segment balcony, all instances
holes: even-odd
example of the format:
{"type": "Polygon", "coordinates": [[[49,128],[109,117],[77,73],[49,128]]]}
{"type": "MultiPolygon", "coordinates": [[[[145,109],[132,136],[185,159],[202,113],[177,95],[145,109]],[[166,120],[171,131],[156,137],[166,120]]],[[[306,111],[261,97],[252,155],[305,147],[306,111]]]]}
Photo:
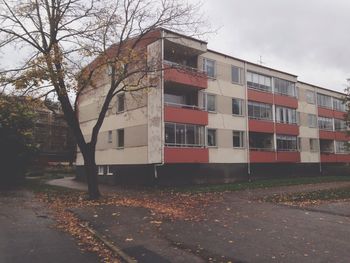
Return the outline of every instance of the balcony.
{"type": "Polygon", "coordinates": [[[248,90],[248,100],[259,102],[261,102],[269,104],[273,104],[273,95],[271,92],[267,92],[254,89],[250,88],[248,90]]]}
{"type": "Polygon", "coordinates": [[[198,89],[203,89],[207,88],[207,77],[205,73],[198,70],[198,56],[205,52],[206,48],[200,43],[195,42],[191,41],[181,41],[177,42],[178,38],[170,38],[175,41],[170,41],[170,39],[166,39],[164,42],[164,78],[165,82],[169,82],[182,84],[194,87],[198,89]]]}
{"type": "Polygon", "coordinates": [[[207,81],[207,77],[205,73],[201,72],[196,69],[186,66],[178,64],[172,62],[164,61],[164,78],[165,82],[170,82],[182,84],[197,88],[197,89],[201,90],[202,89],[206,89],[208,86],[207,81]]]}
{"type": "Polygon", "coordinates": [[[296,151],[278,151],[277,154],[277,162],[290,163],[295,163],[300,162],[300,152],[296,151]]]}
{"type": "Polygon", "coordinates": [[[265,120],[249,118],[249,131],[255,132],[268,133],[274,133],[274,124],[272,120],[265,120]]]}
{"type": "Polygon", "coordinates": [[[201,125],[205,126],[208,125],[208,113],[205,111],[200,110],[192,108],[187,108],[177,107],[173,105],[166,105],[164,108],[164,121],[167,122],[183,123],[190,124],[194,124],[201,125]]]}
{"type": "Polygon", "coordinates": [[[334,140],[335,138],[335,133],[333,131],[329,130],[320,130],[319,133],[319,137],[320,139],[329,140],[334,140]]]}
{"type": "Polygon", "coordinates": [[[191,124],[203,125],[204,126],[208,124],[208,113],[200,108],[198,105],[198,91],[194,88],[186,87],[182,85],[174,84],[172,85],[168,84],[165,88],[164,93],[164,118],[166,122],[184,123],[191,124]]]}
{"type": "Polygon", "coordinates": [[[250,157],[250,161],[253,163],[266,163],[275,162],[276,158],[276,154],[274,150],[274,143],[273,134],[263,133],[253,132],[249,132],[250,157]]]}
{"type": "Polygon", "coordinates": [[[208,163],[209,161],[209,150],[206,148],[185,148],[169,147],[165,147],[164,150],[164,162],[167,163],[208,163]]]}
{"type": "Polygon", "coordinates": [[[276,153],[273,149],[269,148],[263,149],[265,148],[253,148],[251,149],[250,150],[250,162],[253,163],[272,163],[276,161],[276,153]]]}
{"type": "Polygon", "coordinates": [[[318,107],[318,115],[324,117],[333,118],[333,110],[330,108],[318,107]]]}
{"type": "Polygon", "coordinates": [[[285,107],[294,108],[294,109],[298,108],[298,102],[297,98],[285,95],[275,94],[274,95],[274,103],[277,105],[283,106],[285,107]]]}
{"type": "Polygon", "coordinates": [[[299,129],[298,125],[294,124],[276,123],[276,133],[280,134],[291,135],[298,136],[299,134],[299,129]]]}

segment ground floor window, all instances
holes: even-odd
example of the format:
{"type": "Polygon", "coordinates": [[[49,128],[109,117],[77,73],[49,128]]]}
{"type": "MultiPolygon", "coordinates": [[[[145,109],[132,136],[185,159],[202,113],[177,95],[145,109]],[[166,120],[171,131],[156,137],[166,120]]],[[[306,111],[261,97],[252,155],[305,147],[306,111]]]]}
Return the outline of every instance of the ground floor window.
{"type": "Polygon", "coordinates": [[[165,123],[165,146],[184,147],[204,147],[204,126],[195,125],[189,124],[169,123],[165,123]]]}
{"type": "Polygon", "coordinates": [[[207,129],[207,146],[212,147],[213,147],[217,146],[216,137],[216,130],[214,129],[207,129]]]}
{"type": "Polygon", "coordinates": [[[319,150],[319,146],[318,139],[312,138],[310,138],[309,141],[310,147],[310,151],[313,152],[318,152],[319,150]]]}
{"type": "Polygon", "coordinates": [[[345,141],[336,141],[336,152],[339,153],[348,153],[350,152],[349,147],[349,143],[345,141]]]}
{"type": "Polygon", "coordinates": [[[278,135],[276,136],[277,142],[277,150],[282,151],[297,151],[297,138],[296,136],[278,135]]]}
{"type": "Polygon", "coordinates": [[[98,175],[103,175],[104,173],[104,166],[103,165],[99,165],[98,168],[98,175]]]}

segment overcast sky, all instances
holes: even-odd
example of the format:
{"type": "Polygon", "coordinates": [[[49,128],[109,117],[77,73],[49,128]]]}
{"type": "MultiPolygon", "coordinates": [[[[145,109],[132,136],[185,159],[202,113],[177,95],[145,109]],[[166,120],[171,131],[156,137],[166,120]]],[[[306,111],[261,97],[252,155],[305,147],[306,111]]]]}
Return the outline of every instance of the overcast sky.
{"type": "Polygon", "coordinates": [[[207,15],[213,27],[218,29],[217,33],[208,37],[208,48],[252,62],[257,63],[261,55],[265,66],[271,67],[297,75],[299,80],[323,87],[339,91],[345,90],[346,78],[350,78],[350,0],[204,0],[203,12],[207,15]]]}

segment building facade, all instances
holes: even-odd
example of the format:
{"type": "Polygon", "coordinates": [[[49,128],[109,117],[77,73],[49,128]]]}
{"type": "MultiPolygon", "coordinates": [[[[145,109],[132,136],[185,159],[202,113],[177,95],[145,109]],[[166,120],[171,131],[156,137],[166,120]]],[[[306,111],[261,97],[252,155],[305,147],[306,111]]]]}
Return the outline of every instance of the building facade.
{"type": "MultiPolygon", "coordinates": [[[[140,182],[157,180],[161,182],[177,183],[182,182],[227,182],[261,176],[315,175],[322,173],[340,173],[345,171],[350,160],[348,148],[347,124],[344,120],[347,108],[342,101],[344,94],[298,81],[297,76],[288,73],[252,63],[207,49],[207,43],[165,30],[159,30],[159,38],[147,43],[147,60],[160,60],[165,70],[150,74],[153,80],[157,79],[157,87],[149,89],[119,94],[111,105],[100,132],[97,145],[96,160],[102,180],[140,182]]],[[[79,117],[82,130],[88,140],[104,96],[108,89],[108,69],[101,78],[99,89],[90,89],[82,95],[79,101],[79,117]]],[[[82,156],[78,151],[76,163],[81,175],[84,173],[82,156]]]]}

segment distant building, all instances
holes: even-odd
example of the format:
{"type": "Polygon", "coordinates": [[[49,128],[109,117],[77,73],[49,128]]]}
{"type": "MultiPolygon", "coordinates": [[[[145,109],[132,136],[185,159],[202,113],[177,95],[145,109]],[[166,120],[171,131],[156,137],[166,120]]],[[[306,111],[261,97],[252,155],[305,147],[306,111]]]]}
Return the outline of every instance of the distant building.
{"type": "MultiPolygon", "coordinates": [[[[150,37],[142,43],[147,50],[147,61],[160,60],[166,69],[157,75],[157,87],[147,92],[136,92],[119,94],[113,102],[101,128],[96,149],[96,159],[99,175],[111,178],[114,182],[122,179],[137,182],[157,177],[159,181],[173,180],[173,182],[225,182],[261,176],[281,176],[314,175],[327,172],[340,175],[340,169],[350,162],[350,156],[347,146],[349,139],[344,118],[347,107],[341,102],[344,94],[310,84],[299,82],[297,76],[207,49],[207,43],[169,31],[161,29],[152,33],[154,37],[150,37]],[[138,94],[140,98],[136,104],[134,97],[138,94]]],[[[109,76],[107,68],[105,75],[101,77],[100,88],[85,91],[79,101],[79,120],[84,135],[88,137],[95,122],[103,99],[109,87],[108,82],[109,76]]],[[[78,151],[76,164],[79,172],[83,173],[83,159],[78,151]]]]}
{"type": "Polygon", "coordinates": [[[39,108],[39,107],[35,109],[37,113],[34,130],[33,132],[35,144],[39,147],[39,161],[44,163],[51,162],[68,162],[72,163],[75,157],[76,147],[75,141],[73,135],[68,126],[65,120],[62,112],[59,107],[55,104],[54,109],[56,110],[52,111],[44,107],[39,108]]]}

